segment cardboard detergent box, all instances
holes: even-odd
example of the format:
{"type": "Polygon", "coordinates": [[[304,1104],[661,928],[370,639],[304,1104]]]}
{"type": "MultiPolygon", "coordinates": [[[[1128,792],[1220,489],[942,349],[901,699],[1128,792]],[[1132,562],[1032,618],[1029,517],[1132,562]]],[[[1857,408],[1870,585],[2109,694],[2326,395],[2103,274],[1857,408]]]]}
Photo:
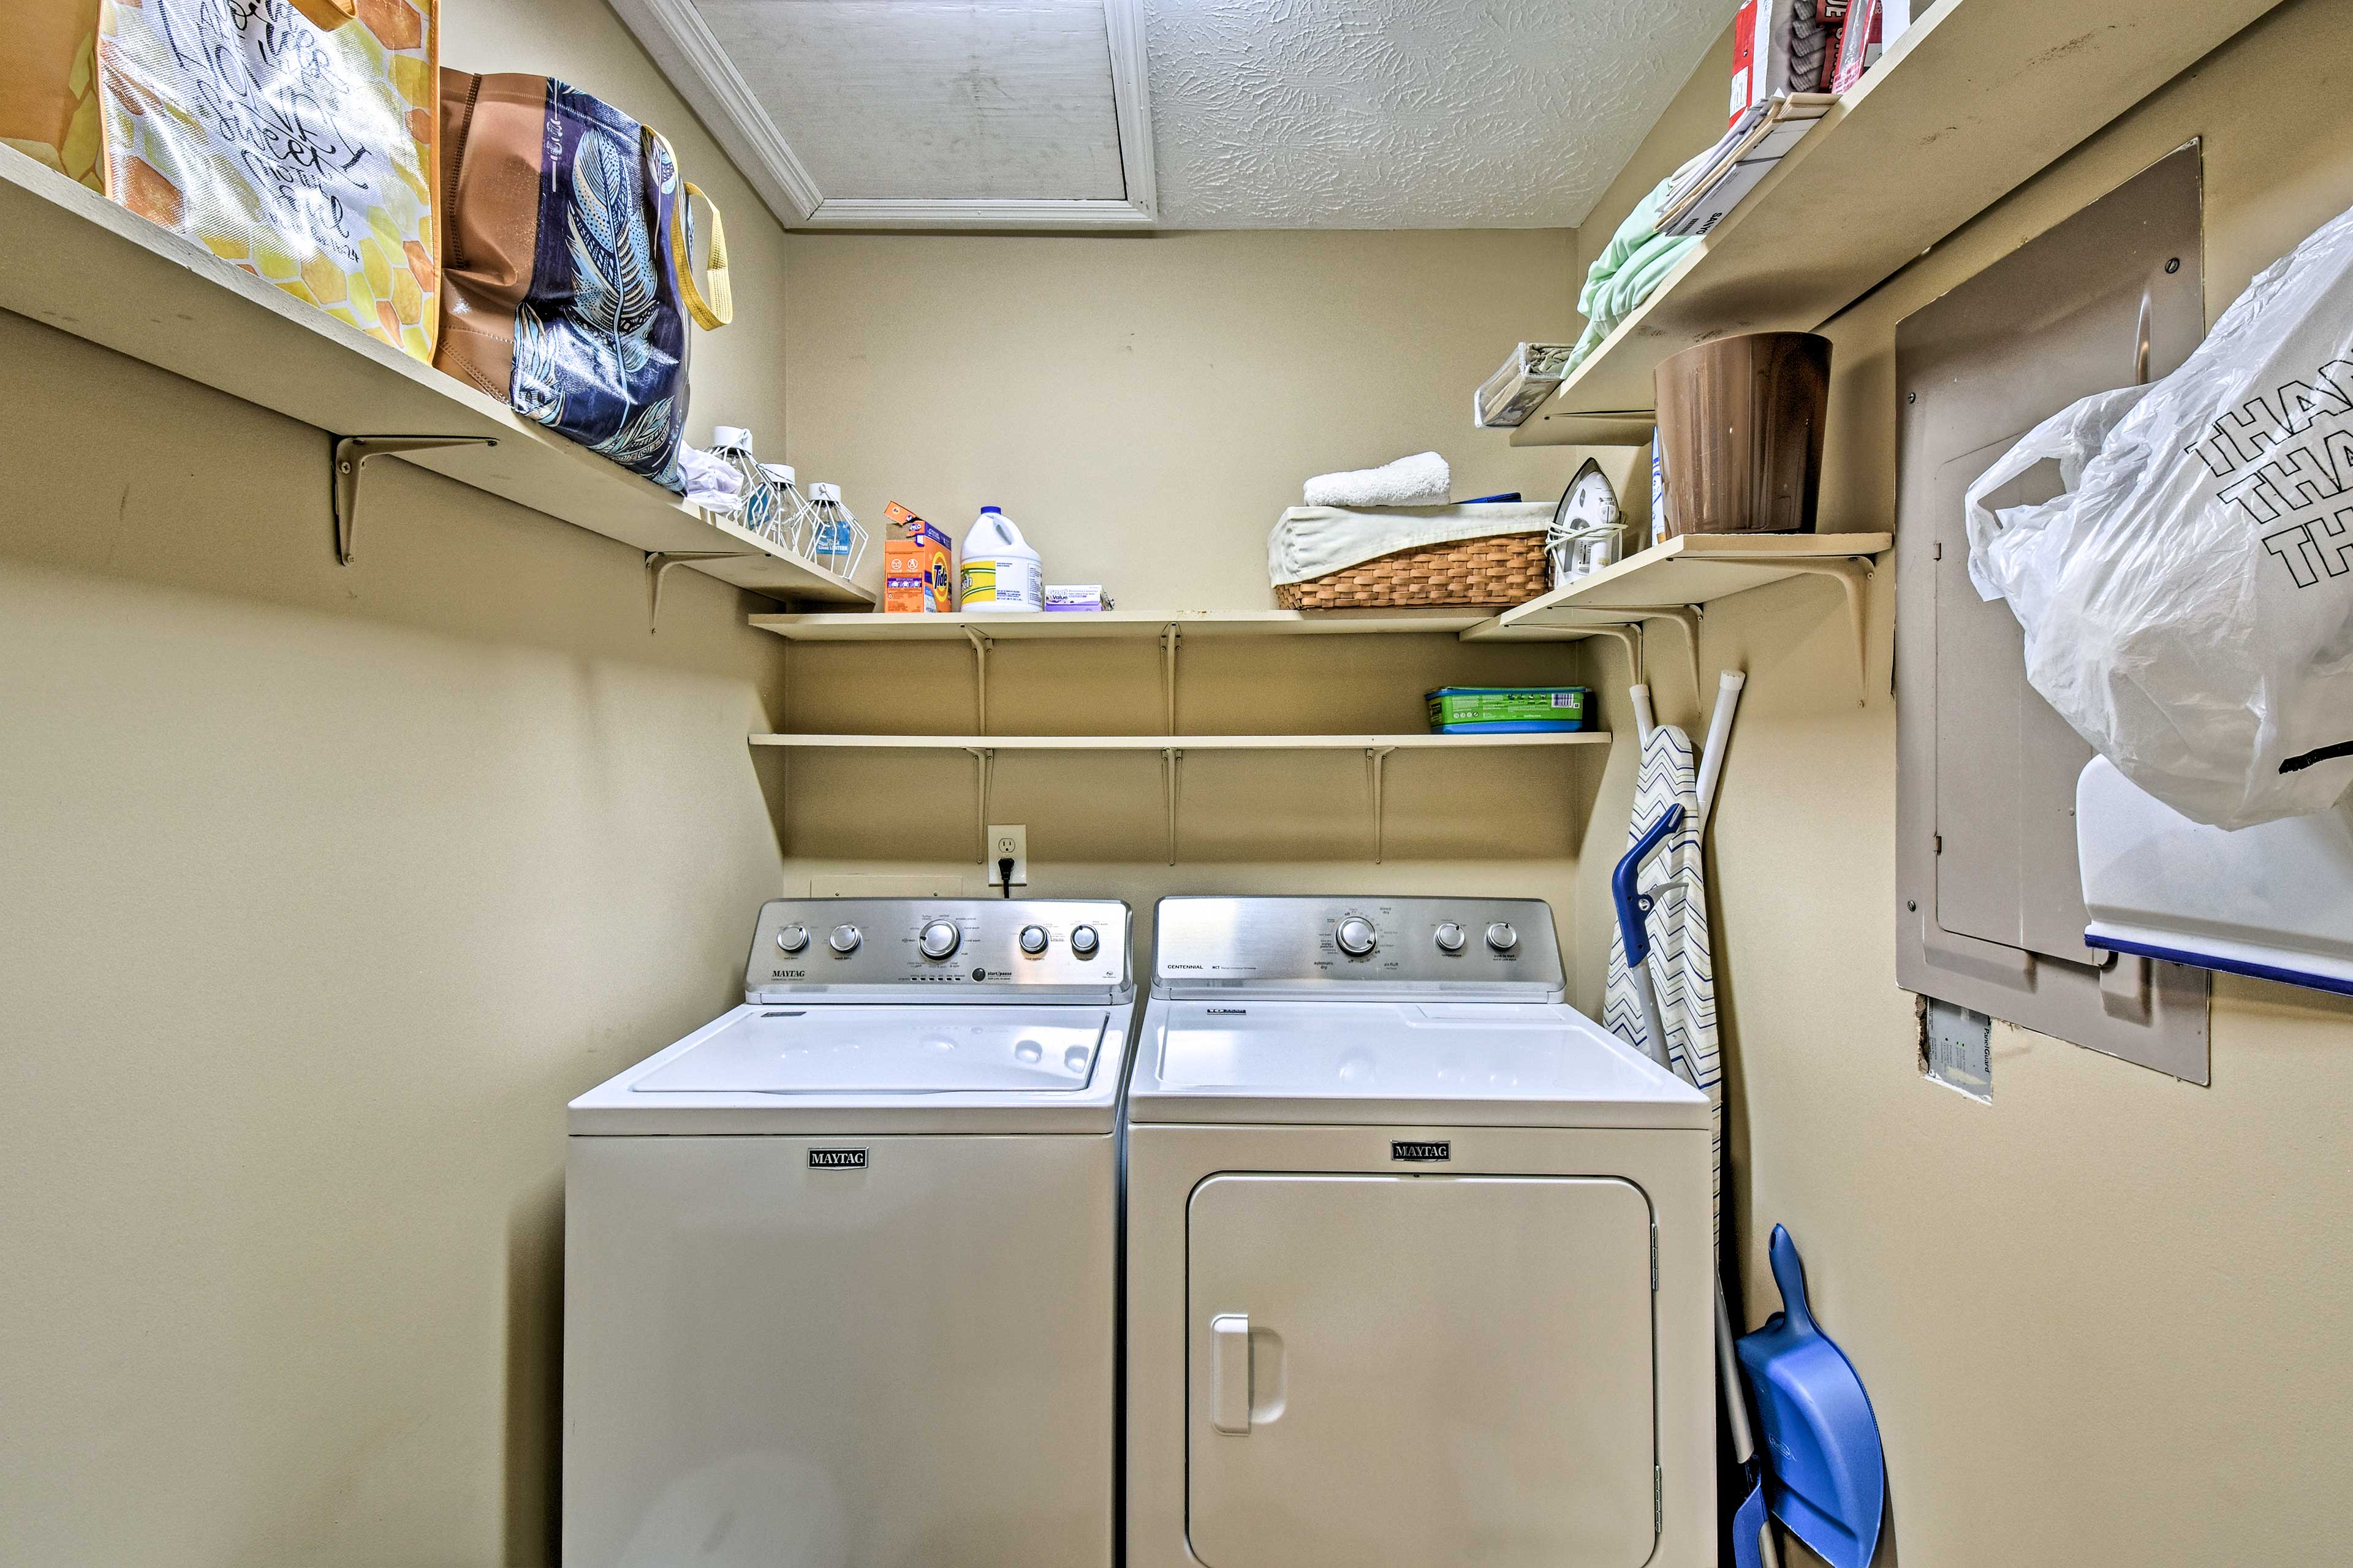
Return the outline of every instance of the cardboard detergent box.
{"type": "Polygon", "coordinates": [[[947,613],[955,608],[955,553],[953,544],[944,531],[895,501],[885,506],[883,612],[890,613],[947,613]]]}

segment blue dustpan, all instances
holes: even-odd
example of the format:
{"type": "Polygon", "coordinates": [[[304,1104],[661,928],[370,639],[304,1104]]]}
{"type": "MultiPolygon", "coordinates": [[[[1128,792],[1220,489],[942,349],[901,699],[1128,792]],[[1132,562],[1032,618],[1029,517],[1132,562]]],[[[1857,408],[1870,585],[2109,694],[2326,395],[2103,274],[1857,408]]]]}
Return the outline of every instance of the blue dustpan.
{"type": "Polygon", "coordinates": [[[1771,1512],[1833,1568],[1867,1568],[1875,1552],[1883,1518],[1885,1460],[1870,1400],[1850,1361],[1813,1321],[1807,1301],[1801,1260],[1784,1226],[1776,1225],[1770,1241],[1770,1263],[1785,1305],[1763,1327],[1737,1341],[1737,1355],[1757,1398],[1765,1447],[1771,1512]]]}

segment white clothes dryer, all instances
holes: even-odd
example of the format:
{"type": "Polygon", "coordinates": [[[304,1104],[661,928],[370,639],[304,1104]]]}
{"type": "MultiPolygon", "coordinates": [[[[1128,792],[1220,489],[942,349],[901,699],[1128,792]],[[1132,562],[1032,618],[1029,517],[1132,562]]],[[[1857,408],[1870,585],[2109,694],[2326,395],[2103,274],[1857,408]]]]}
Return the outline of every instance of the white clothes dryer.
{"type": "Polygon", "coordinates": [[[1116,900],[775,900],[760,911],[741,1006],[571,1103],[567,1161],[562,1560],[571,1568],[882,1568],[950,1563],[985,1568],[1103,1568],[1114,1550],[1118,1102],[1134,1014],[1129,910],[1116,900]]]}
{"type": "Polygon", "coordinates": [[[1438,1562],[1514,1568],[1697,1568],[1716,1563],[1710,1132],[1705,1098],[1563,1004],[1564,975],[1549,910],[1539,900],[1412,898],[1167,898],[1159,902],[1151,998],[1141,1027],[1127,1104],[1127,1568],[1420,1568],[1438,1562]]]}

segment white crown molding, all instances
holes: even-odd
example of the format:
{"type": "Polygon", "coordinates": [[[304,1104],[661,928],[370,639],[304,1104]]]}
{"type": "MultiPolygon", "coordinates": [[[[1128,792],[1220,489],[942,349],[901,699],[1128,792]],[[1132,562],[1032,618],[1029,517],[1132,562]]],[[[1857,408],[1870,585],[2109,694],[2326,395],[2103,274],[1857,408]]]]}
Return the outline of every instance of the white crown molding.
{"type": "Polygon", "coordinates": [[[794,152],[690,0],[610,0],[616,11],[777,217],[787,228],[1136,228],[1158,222],[1142,0],[1103,0],[1125,200],[1065,200],[828,198],[794,152]]]}
{"type": "Polygon", "coordinates": [[[1158,215],[1143,0],[1103,0],[1126,201],[1144,223],[1156,223],[1158,215]]]}
{"type": "Polygon", "coordinates": [[[964,227],[987,229],[1044,227],[1148,226],[1155,220],[1135,203],[1106,200],[1076,200],[827,198],[805,224],[806,227],[909,228],[964,227]]]}

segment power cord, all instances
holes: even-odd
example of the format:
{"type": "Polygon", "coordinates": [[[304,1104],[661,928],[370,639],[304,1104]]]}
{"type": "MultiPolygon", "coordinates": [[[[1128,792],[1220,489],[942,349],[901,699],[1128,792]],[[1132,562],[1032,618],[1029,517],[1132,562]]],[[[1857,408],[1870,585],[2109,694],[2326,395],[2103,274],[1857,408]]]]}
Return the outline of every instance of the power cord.
{"type": "Polygon", "coordinates": [[[1015,866],[1015,858],[1008,856],[999,858],[997,863],[1003,898],[1009,900],[1010,895],[1011,878],[1015,866]]]}

